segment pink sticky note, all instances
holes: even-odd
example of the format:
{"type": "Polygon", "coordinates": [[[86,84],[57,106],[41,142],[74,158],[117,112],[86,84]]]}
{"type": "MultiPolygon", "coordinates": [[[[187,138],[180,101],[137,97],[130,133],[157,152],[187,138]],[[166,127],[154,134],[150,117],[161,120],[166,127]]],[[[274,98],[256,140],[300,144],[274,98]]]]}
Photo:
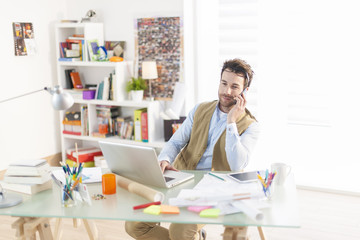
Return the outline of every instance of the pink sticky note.
{"type": "Polygon", "coordinates": [[[197,213],[202,211],[203,210],[208,209],[213,207],[211,206],[189,206],[187,209],[190,211],[197,212],[197,213]]]}

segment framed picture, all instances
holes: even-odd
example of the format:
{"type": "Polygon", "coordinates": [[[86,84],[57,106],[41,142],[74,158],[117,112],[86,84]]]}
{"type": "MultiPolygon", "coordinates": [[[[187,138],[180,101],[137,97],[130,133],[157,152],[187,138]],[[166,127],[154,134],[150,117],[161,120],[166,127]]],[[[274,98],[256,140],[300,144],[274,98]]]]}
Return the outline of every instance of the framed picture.
{"type": "Polygon", "coordinates": [[[34,33],[33,24],[28,22],[13,22],[13,32],[14,42],[15,52],[15,56],[20,56],[35,55],[36,51],[36,46],[34,37],[34,33]]]}
{"type": "MultiPolygon", "coordinates": [[[[183,49],[182,21],[180,17],[154,17],[152,18],[140,18],[136,19],[136,25],[135,57],[138,63],[138,73],[141,77],[141,65],[143,61],[156,61],[158,73],[158,78],[151,81],[152,87],[152,95],[158,100],[172,100],[175,84],[182,79],[183,49]]],[[[148,90],[144,92],[145,97],[149,97],[149,92],[148,90]]]]}
{"type": "Polygon", "coordinates": [[[89,40],[88,41],[87,40],[88,44],[89,60],[92,61],[96,61],[98,60],[100,56],[100,53],[99,46],[97,38],[96,40],[89,40]]]}
{"type": "Polygon", "coordinates": [[[105,49],[107,50],[109,57],[114,56],[120,57],[124,58],[125,46],[125,41],[105,41],[105,49]]]}

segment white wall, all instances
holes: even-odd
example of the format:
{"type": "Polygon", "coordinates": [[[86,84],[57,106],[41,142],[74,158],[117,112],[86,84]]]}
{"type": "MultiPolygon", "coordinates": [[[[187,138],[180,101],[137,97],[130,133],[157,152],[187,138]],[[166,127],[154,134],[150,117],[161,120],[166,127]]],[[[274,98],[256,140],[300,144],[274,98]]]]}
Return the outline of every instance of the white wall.
{"type": "MultiPolygon", "coordinates": [[[[1,65],[1,76],[0,101],[4,99],[12,97],[28,92],[43,88],[45,86],[52,86],[54,80],[56,75],[54,45],[54,32],[53,25],[54,21],[63,17],[65,6],[54,0],[38,0],[34,1],[18,0],[16,1],[8,1],[2,5],[2,12],[0,16],[0,27],[2,34],[0,41],[2,48],[0,61],[1,65]],[[33,22],[35,39],[37,46],[37,53],[33,56],[15,56],[12,23],[15,22],[33,22]]],[[[0,146],[1,150],[0,165],[0,169],[6,168],[9,163],[19,159],[44,157],[60,151],[60,147],[58,121],[58,113],[52,110],[50,103],[50,95],[44,91],[9,102],[0,103],[0,146]]]]}

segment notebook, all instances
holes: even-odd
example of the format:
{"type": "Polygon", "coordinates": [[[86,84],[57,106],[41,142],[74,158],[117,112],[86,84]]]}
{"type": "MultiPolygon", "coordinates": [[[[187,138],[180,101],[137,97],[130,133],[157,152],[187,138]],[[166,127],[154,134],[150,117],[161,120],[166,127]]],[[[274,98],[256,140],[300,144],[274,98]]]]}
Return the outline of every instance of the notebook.
{"type": "Polygon", "coordinates": [[[119,143],[103,142],[100,141],[99,144],[110,170],[114,173],[146,185],[150,185],[162,188],[170,188],[193,178],[195,176],[189,173],[166,170],[163,175],[161,170],[155,150],[150,147],[131,145],[119,143]]]}

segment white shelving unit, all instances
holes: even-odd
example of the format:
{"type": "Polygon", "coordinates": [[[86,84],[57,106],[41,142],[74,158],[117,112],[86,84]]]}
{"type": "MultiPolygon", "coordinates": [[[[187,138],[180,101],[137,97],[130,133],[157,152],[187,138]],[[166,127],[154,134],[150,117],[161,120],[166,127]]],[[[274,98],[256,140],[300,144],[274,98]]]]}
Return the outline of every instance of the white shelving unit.
{"type": "MultiPolygon", "coordinates": [[[[76,142],[79,147],[98,146],[98,141],[106,141],[133,144],[154,147],[158,151],[164,146],[163,121],[160,116],[161,106],[158,101],[146,101],[136,102],[127,100],[127,95],[125,90],[126,82],[130,79],[133,66],[132,61],[116,62],[92,62],[88,61],[87,54],[84,54],[84,61],[70,62],[57,61],[57,81],[64,89],[66,85],[65,69],[74,69],[80,73],[80,77],[84,84],[97,84],[112,72],[115,72],[115,87],[118,92],[116,101],[94,100],[83,100],[80,93],[78,97],[74,96],[75,103],[72,108],[62,112],[60,115],[61,128],[61,135],[62,155],[64,161],[66,157],[66,150],[70,148],[74,148],[76,142]],[[133,116],[134,109],[147,108],[148,116],[148,142],[139,142],[131,140],[124,140],[116,136],[105,138],[92,137],[92,133],[97,131],[96,107],[97,105],[115,106],[119,107],[122,116],[133,116]],[[89,136],[79,136],[67,134],[63,134],[63,127],[62,122],[64,118],[65,112],[74,111],[79,111],[84,104],[88,108],[89,130],[89,136]]],[[[83,23],[79,24],[60,24],[56,25],[56,38],[57,60],[59,59],[60,55],[59,43],[64,41],[73,34],[84,34],[85,41],[88,40],[98,39],[99,43],[103,44],[103,27],[102,23],[83,23]]]]}

